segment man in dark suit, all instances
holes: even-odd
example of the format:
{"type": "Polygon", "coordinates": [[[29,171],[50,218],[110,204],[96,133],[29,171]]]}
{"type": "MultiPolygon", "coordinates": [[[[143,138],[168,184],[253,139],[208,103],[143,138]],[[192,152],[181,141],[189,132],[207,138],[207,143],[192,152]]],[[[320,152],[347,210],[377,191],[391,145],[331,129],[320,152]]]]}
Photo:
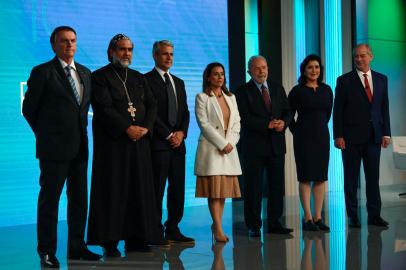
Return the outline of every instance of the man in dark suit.
{"type": "Polygon", "coordinates": [[[189,113],[184,82],[180,79],[169,72],[173,64],[173,54],[174,46],[169,40],[162,40],[154,43],[152,52],[155,63],[155,67],[149,72],[145,74],[146,77],[158,104],[158,112],[152,139],[152,159],[154,175],[154,180],[158,211],[159,229],[162,236],[165,230],[165,240],[158,240],[158,244],[167,244],[167,242],[194,242],[194,239],[184,236],[180,231],[178,225],[183,217],[185,188],[185,155],[186,151],[184,139],[186,138],[189,124],[189,113]],[[165,229],[161,223],[162,215],[162,204],[167,178],[168,180],[167,203],[168,217],[165,223],[165,229]]]}
{"type": "Polygon", "coordinates": [[[40,190],[38,199],[37,222],[38,251],[43,267],[58,268],[59,263],[56,257],[58,210],[59,200],[66,178],[67,180],[68,215],[68,259],[99,260],[100,256],[89,251],[84,242],[87,212],[87,167],[88,155],[87,118],[90,96],[90,71],[85,67],[73,61],[76,48],[76,34],[75,30],[67,26],[56,27],[50,37],[52,48],[56,55],[54,59],[33,68],[27,83],[28,87],[23,104],[23,114],[35,135],[36,141],[36,156],[39,160],[40,172],[40,190]]]}
{"type": "Polygon", "coordinates": [[[381,201],[379,186],[379,169],[381,146],[385,148],[389,145],[391,136],[390,127],[388,91],[387,77],[370,69],[370,63],[373,57],[370,47],[366,44],[361,44],[356,46],[353,53],[356,69],[339,77],[336,85],[333,115],[333,128],[336,147],[342,150],[342,155],[344,171],[344,187],[346,207],[350,227],[360,227],[358,212],[357,190],[359,183],[361,159],[363,163],[365,175],[368,219],[368,224],[387,227],[388,223],[380,217],[381,201]]]}
{"type": "Polygon", "coordinates": [[[261,56],[252,56],[248,63],[248,72],[252,79],[235,91],[241,118],[241,132],[240,149],[244,179],[244,212],[245,222],[249,230],[249,235],[253,237],[259,237],[262,224],[261,217],[262,187],[262,180],[266,171],[266,179],[268,186],[268,198],[267,207],[268,229],[269,233],[288,234],[294,230],[282,226],[279,220],[282,215],[284,205],[283,203],[285,188],[284,168],[286,147],[285,142],[285,130],[292,119],[292,115],[284,88],[278,84],[268,80],[268,68],[266,59],[261,56]]]}

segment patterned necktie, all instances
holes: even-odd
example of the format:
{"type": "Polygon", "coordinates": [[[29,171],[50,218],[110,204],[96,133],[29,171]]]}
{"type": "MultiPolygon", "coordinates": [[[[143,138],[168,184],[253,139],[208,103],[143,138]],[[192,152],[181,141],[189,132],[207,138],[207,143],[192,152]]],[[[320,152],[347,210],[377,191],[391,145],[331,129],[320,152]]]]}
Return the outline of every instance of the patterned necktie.
{"type": "Polygon", "coordinates": [[[169,124],[173,127],[176,125],[177,119],[177,109],[176,98],[173,87],[168,74],[166,73],[164,73],[164,75],[166,87],[168,99],[168,120],[169,124]]]}
{"type": "Polygon", "coordinates": [[[369,83],[368,79],[368,75],[367,74],[363,74],[364,78],[364,82],[366,94],[370,103],[372,102],[372,93],[369,83]]]}
{"type": "Polygon", "coordinates": [[[263,99],[266,107],[269,112],[271,111],[271,101],[269,93],[267,87],[265,85],[261,85],[261,90],[263,99]]]}
{"type": "Polygon", "coordinates": [[[67,72],[67,77],[69,82],[71,86],[76,100],[78,105],[80,105],[80,96],[75,84],[74,80],[71,74],[71,70],[74,69],[69,65],[68,64],[65,68],[67,72]]]}

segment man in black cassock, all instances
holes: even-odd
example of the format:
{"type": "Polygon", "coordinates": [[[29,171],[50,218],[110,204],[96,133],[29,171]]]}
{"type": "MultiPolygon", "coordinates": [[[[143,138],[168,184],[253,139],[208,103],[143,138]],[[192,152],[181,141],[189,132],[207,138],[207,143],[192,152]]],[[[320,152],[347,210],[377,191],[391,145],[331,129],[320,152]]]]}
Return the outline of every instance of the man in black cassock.
{"type": "Polygon", "coordinates": [[[149,251],[148,245],[154,232],[150,231],[156,226],[156,209],[152,173],[150,147],[150,138],[157,111],[157,105],[143,75],[135,70],[128,68],[132,59],[133,43],[128,37],[122,34],[118,34],[111,39],[107,52],[110,63],[92,73],[92,84],[93,90],[91,100],[93,111],[93,134],[94,148],[90,207],[87,244],[103,246],[104,256],[119,257],[122,255],[116,246],[120,240],[125,240],[125,251],[149,251]]]}

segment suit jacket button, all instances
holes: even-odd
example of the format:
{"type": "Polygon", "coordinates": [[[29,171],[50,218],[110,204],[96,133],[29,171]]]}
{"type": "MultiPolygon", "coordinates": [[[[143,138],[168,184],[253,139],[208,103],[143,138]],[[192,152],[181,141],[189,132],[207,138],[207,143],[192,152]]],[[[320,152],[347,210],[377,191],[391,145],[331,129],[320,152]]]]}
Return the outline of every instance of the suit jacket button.
{"type": "Polygon", "coordinates": [[[216,130],[217,129],[220,127],[216,126],[216,130]]]}

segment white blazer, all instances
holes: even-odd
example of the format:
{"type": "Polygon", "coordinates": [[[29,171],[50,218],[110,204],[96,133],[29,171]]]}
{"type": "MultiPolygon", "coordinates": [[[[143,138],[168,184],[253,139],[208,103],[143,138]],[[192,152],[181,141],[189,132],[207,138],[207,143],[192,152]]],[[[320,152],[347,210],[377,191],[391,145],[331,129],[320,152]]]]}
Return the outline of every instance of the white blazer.
{"type": "Polygon", "coordinates": [[[200,93],[196,96],[195,105],[195,111],[197,122],[201,131],[199,138],[195,161],[195,166],[194,173],[198,176],[225,175],[239,175],[242,173],[236,145],[240,137],[240,117],[235,96],[231,96],[223,95],[230,110],[230,116],[226,136],[225,133],[223,114],[220,106],[218,103],[215,95],[209,96],[204,93],[200,93]],[[218,151],[223,149],[229,142],[234,148],[229,154],[221,155],[218,151]]]}

